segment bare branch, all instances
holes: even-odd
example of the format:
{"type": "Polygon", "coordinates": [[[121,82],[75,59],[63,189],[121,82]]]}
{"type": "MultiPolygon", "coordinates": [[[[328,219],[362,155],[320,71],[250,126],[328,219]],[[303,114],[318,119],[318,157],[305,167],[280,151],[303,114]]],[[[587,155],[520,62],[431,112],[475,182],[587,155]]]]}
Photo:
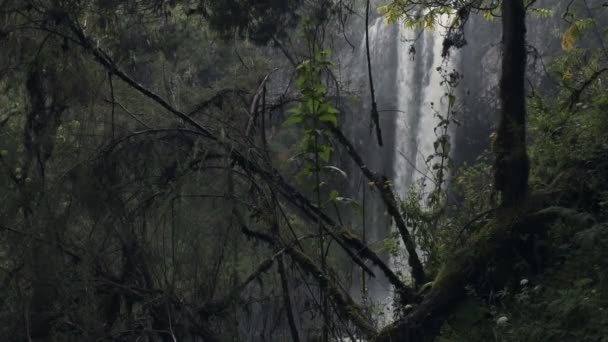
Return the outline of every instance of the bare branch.
{"type": "Polygon", "coordinates": [[[415,243],[411,235],[408,230],[404,219],[400,212],[396,198],[388,181],[384,175],[380,175],[369,169],[355,149],[352,144],[338,128],[331,127],[332,132],[339,142],[346,148],[347,152],[363,173],[368,180],[373,183],[374,187],[380,192],[383,201],[390,215],[394,219],[405,246],[408,253],[408,263],[412,270],[412,275],[417,285],[421,285],[425,283],[426,277],[423,266],[417,254],[415,243]]]}

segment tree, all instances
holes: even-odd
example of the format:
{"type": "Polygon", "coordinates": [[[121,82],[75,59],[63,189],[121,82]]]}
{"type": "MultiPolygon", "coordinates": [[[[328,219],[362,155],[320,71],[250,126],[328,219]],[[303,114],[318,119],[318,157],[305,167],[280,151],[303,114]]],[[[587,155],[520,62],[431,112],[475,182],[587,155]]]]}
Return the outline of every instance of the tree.
{"type": "Polygon", "coordinates": [[[503,53],[500,92],[501,114],[494,144],[495,158],[495,188],[501,195],[501,205],[506,206],[514,206],[525,201],[528,194],[528,186],[529,164],[526,148],[526,98],[525,94],[526,46],[526,27],[525,23],[526,11],[524,1],[515,1],[509,2],[503,1],[502,7],[503,53]]]}

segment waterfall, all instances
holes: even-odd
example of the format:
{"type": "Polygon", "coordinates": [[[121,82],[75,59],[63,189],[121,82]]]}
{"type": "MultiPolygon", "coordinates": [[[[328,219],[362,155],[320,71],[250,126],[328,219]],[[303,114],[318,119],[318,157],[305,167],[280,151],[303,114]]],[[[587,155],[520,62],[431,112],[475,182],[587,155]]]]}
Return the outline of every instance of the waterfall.
{"type": "MultiPolygon", "coordinates": [[[[393,161],[393,183],[395,194],[403,200],[414,185],[422,192],[421,204],[424,208],[428,193],[434,188],[432,169],[433,163],[437,162],[436,158],[429,159],[435,152],[434,144],[443,131],[438,128],[439,116],[448,117],[450,109],[447,86],[443,78],[453,68],[459,56],[453,54],[448,60],[442,56],[443,41],[450,18],[447,14],[439,17],[439,23],[436,30],[423,30],[416,43],[411,41],[419,33],[399,25],[399,32],[405,42],[400,44],[398,49],[399,61],[397,70],[398,80],[396,89],[399,107],[396,113],[394,129],[396,149],[393,161]]],[[[390,266],[401,274],[408,275],[407,253],[401,243],[397,256],[390,257],[390,266]]],[[[386,306],[387,312],[385,316],[390,321],[392,315],[391,306],[386,306]]],[[[423,252],[419,250],[419,254],[424,258],[423,252]]],[[[388,299],[393,300],[393,293],[388,299]]]]}
{"type": "MultiPolygon", "coordinates": [[[[438,24],[436,31],[406,29],[402,23],[387,25],[380,16],[370,23],[369,31],[372,66],[382,130],[387,146],[381,148],[376,146],[374,137],[370,134],[368,118],[360,118],[351,124],[356,126],[351,133],[369,166],[385,174],[392,182],[395,194],[403,200],[412,186],[422,184],[423,180],[431,178],[431,167],[426,158],[435,152],[434,145],[438,133],[435,129],[439,122],[438,114],[445,116],[448,109],[446,87],[437,68],[441,67],[445,71],[453,68],[457,57],[453,54],[449,60],[442,58],[444,27],[438,24]]],[[[366,219],[368,243],[372,244],[389,237],[390,233],[396,229],[392,227],[379,198],[367,195],[365,207],[369,212],[366,219]]],[[[370,283],[367,301],[383,312],[377,320],[380,327],[393,321],[392,303],[394,298],[393,291],[387,281],[380,279],[370,283]]],[[[356,59],[351,67],[354,72],[350,76],[353,83],[359,87],[360,95],[364,102],[358,115],[369,116],[370,104],[365,101],[369,95],[369,83],[365,74],[361,70],[367,71],[366,64],[365,37],[363,37],[356,59]]],[[[397,256],[386,255],[387,261],[392,268],[407,277],[409,270],[407,264],[407,255],[401,243],[397,256]]],[[[441,23],[446,24],[450,18],[446,15],[440,18],[441,23]]],[[[435,186],[427,181],[427,187],[435,186]]]]}

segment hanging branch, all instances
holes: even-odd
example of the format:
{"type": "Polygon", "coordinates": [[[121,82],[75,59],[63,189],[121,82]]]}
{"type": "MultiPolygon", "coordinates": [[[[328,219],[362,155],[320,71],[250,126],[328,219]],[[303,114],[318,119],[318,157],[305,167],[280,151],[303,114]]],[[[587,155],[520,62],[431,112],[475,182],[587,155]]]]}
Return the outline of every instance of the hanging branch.
{"type": "Polygon", "coordinates": [[[331,131],[340,143],[345,147],[348,154],[358,166],[366,177],[380,193],[388,212],[394,220],[401,236],[408,255],[408,263],[411,268],[412,277],[417,285],[420,286],[426,282],[426,277],[423,266],[417,254],[415,243],[413,238],[409,232],[403,216],[401,215],[397,201],[388,180],[384,175],[380,175],[369,169],[360,156],[352,144],[337,127],[331,127],[331,131]]]}
{"type": "Polygon", "coordinates": [[[371,104],[371,114],[372,124],[375,125],[378,144],[382,146],[383,144],[380,124],[379,121],[379,113],[377,109],[377,105],[375,95],[373,79],[370,53],[369,40],[369,20],[370,4],[370,0],[367,0],[366,9],[365,31],[366,43],[366,50],[368,71],[369,81],[370,86],[371,104]]]}

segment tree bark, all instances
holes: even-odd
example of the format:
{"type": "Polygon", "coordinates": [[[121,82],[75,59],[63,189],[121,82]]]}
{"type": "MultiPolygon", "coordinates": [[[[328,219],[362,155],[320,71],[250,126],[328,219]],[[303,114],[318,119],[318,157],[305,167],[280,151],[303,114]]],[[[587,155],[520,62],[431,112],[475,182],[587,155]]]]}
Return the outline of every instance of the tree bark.
{"type": "Polygon", "coordinates": [[[510,0],[502,2],[503,54],[500,87],[501,116],[494,145],[495,161],[494,169],[495,177],[495,188],[501,196],[500,201],[501,206],[510,206],[522,201],[528,195],[529,162],[526,149],[526,109],[525,86],[526,48],[525,4],[523,0],[510,0]]]}

